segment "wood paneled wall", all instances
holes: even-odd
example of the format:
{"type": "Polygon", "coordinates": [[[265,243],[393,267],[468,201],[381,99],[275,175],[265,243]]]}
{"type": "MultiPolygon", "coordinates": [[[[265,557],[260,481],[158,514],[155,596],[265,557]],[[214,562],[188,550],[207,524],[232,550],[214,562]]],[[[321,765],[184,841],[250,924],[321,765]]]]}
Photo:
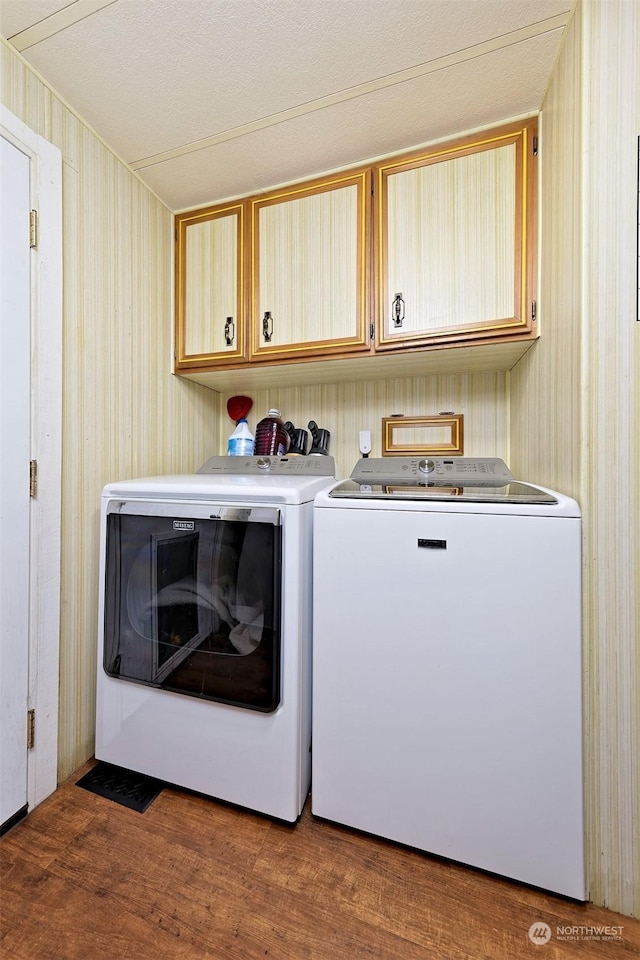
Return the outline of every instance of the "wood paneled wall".
{"type": "Polygon", "coordinates": [[[33,130],[59,147],[63,157],[63,426],[59,778],[65,778],[94,752],[99,503],[102,486],[111,479],[194,470],[216,449],[220,395],[170,374],[172,350],[172,214],[4,42],[0,42],[0,101],[33,130]]]}
{"type": "Polygon", "coordinates": [[[511,466],[520,474],[526,474],[574,496],[582,506],[584,530],[584,661],[587,847],[592,900],[622,913],[640,916],[640,543],[640,324],[636,320],[637,155],[640,126],[640,6],[630,0],[594,0],[577,4],[543,106],[542,165],[542,338],[510,374],[512,415],[511,466]]]}

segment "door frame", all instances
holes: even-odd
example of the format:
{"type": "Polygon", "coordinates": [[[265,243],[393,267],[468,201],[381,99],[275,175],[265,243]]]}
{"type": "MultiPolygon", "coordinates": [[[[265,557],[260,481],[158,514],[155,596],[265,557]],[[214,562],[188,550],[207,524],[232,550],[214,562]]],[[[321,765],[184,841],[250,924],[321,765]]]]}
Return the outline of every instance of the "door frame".
{"type": "Polygon", "coordinates": [[[59,149],[32,130],[0,103],[0,134],[30,157],[30,184],[31,206],[38,211],[38,243],[32,251],[31,278],[31,418],[30,458],[38,462],[38,489],[30,504],[29,617],[29,683],[27,708],[35,710],[35,742],[27,757],[27,800],[30,811],[57,787],[59,655],[60,631],[62,369],[62,157],[59,149]]]}

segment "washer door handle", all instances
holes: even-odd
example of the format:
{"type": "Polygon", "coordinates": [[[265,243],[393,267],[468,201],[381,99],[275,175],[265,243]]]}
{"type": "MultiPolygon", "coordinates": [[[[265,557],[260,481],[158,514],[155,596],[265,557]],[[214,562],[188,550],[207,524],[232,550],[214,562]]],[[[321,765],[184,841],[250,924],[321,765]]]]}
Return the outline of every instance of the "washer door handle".
{"type": "Polygon", "coordinates": [[[439,539],[428,539],[418,538],[417,543],[418,548],[443,549],[447,549],[447,541],[439,539]]]}

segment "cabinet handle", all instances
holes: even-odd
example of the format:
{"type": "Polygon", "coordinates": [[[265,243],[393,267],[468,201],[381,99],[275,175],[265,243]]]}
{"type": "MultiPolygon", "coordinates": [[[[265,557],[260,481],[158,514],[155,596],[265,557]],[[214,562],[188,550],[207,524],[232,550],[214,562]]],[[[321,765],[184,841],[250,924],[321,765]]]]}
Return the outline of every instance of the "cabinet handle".
{"type": "Polygon", "coordinates": [[[266,311],[264,315],[262,324],[263,336],[265,342],[270,342],[272,338],[273,332],[273,319],[270,311],[266,311]]]}
{"type": "Polygon", "coordinates": [[[234,340],[235,334],[235,326],[234,322],[233,317],[227,317],[224,329],[224,334],[226,343],[228,346],[232,345],[234,340]]]}
{"type": "Polygon", "coordinates": [[[397,293],[393,301],[392,308],[393,325],[396,328],[402,327],[403,321],[405,317],[405,303],[402,296],[402,293],[397,293]]]}

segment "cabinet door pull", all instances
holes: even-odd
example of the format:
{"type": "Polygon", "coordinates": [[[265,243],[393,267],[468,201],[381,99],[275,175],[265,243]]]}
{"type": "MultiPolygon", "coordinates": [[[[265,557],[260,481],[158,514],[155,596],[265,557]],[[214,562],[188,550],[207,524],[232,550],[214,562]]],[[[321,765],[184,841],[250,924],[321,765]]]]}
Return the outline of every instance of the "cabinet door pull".
{"type": "Polygon", "coordinates": [[[270,311],[266,311],[264,315],[262,325],[263,333],[263,337],[266,342],[270,342],[272,338],[273,332],[273,319],[270,311]]]}
{"type": "Polygon", "coordinates": [[[403,321],[405,317],[405,303],[402,296],[402,293],[397,293],[394,298],[392,308],[393,324],[395,329],[396,328],[402,327],[403,321]]]}
{"type": "Polygon", "coordinates": [[[227,346],[232,345],[234,340],[235,334],[235,327],[233,317],[227,317],[224,329],[224,333],[225,339],[227,346]]]}

